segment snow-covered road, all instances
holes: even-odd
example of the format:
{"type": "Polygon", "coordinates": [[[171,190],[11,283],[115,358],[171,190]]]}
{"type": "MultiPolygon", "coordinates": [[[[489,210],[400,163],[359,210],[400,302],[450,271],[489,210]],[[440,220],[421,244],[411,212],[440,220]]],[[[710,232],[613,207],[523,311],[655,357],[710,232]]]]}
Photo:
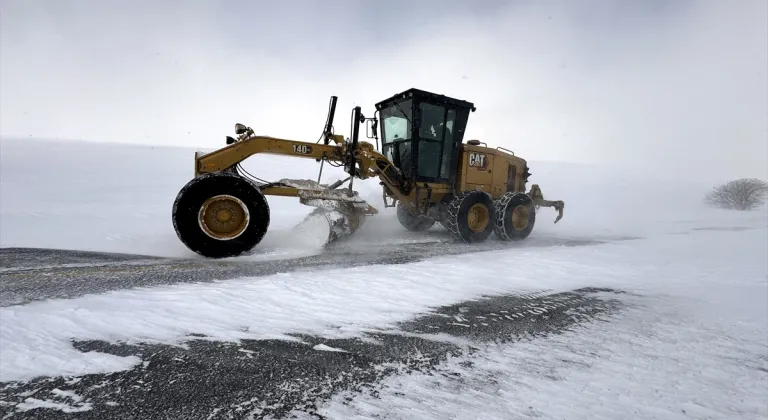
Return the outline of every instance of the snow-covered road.
{"type": "Polygon", "coordinates": [[[506,243],[499,241],[490,241],[483,244],[467,245],[453,243],[445,229],[435,229],[416,240],[371,247],[369,243],[355,238],[334,248],[308,256],[293,258],[285,256],[273,259],[247,257],[224,260],[208,260],[200,258],[164,258],[130,254],[113,254],[53,249],[21,248],[0,248],[1,274],[3,289],[0,299],[0,307],[56,298],[70,298],[116,290],[183,283],[191,283],[271,275],[279,273],[336,268],[413,263],[437,256],[456,255],[494,250],[514,250],[544,248],[586,246],[633,239],[622,237],[583,238],[577,237],[537,237],[523,243],[506,243]]]}
{"type": "Polygon", "coordinates": [[[15,407],[12,418],[32,417],[50,419],[68,419],[68,412],[77,411],[79,418],[135,419],[151,410],[168,418],[200,419],[259,418],[290,418],[290,412],[316,413],[318,406],[340,392],[362,393],[369,396],[378,393],[380,381],[394,376],[421,373],[431,374],[449,359],[471,354],[474,348],[489,342],[513,343],[535,337],[546,337],[609,315],[619,309],[619,304],[590,290],[543,295],[533,293],[517,296],[498,296],[480,301],[469,301],[435,309],[437,314],[418,317],[391,329],[367,332],[355,338],[333,338],[303,334],[290,336],[291,340],[247,339],[236,342],[211,341],[203,337],[191,337],[184,347],[156,344],[125,344],[96,340],[74,341],[73,346],[79,351],[134,357],[139,363],[122,371],[111,373],[56,377],[9,384],[0,393],[0,397],[6,407],[15,407]],[[76,396],[76,400],[62,398],[62,394],[76,396]],[[52,410],[34,410],[48,405],[52,410]]]}
{"type": "Polygon", "coordinates": [[[148,404],[168,414],[191,418],[247,418],[246,414],[326,413],[331,418],[437,418],[616,418],[631,413],[633,418],[764,418],[768,386],[768,354],[766,226],[736,229],[693,229],[664,237],[587,246],[494,251],[464,255],[460,264],[451,255],[408,264],[311,271],[197,284],[179,284],[46,301],[2,308],[0,347],[3,381],[22,380],[21,384],[7,383],[1,398],[8,413],[59,416],[55,410],[24,411],[35,406],[69,403],[69,407],[88,409],[86,418],[134,418],[135,410],[148,404]],[[273,373],[250,382],[233,375],[231,371],[273,373]],[[75,392],[81,400],[63,400],[52,394],[55,390],[75,392]],[[196,390],[180,403],[176,395],[183,390],[196,390]],[[325,373],[313,377],[303,372],[311,367],[325,373]],[[414,358],[424,358],[417,369],[407,368],[414,358]],[[226,345],[230,340],[244,340],[240,345],[226,345]],[[39,375],[53,378],[25,382],[39,375]]]}

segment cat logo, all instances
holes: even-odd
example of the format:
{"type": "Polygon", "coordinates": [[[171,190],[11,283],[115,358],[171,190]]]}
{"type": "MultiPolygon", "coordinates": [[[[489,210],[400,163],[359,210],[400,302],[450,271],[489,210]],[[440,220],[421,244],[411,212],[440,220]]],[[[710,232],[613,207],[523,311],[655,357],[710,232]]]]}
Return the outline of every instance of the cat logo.
{"type": "Polygon", "coordinates": [[[469,166],[477,169],[483,171],[487,169],[488,163],[487,157],[484,153],[474,152],[470,152],[468,158],[469,162],[469,166]]]}

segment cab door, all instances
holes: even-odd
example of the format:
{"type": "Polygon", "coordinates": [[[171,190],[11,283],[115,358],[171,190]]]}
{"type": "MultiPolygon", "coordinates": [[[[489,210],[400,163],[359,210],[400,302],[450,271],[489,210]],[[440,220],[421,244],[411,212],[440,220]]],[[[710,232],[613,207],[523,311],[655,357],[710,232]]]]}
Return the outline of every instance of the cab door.
{"type": "Polygon", "coordinates": [[[417,159],[417,181],[429,182],[445,184],[454,182],[456,170],[455,171],[456,160],[460,142],[454,134],[457,110],[447,106],[434,104],[427,102],[420,102],[418,112],[419,120],[417,159]]]}

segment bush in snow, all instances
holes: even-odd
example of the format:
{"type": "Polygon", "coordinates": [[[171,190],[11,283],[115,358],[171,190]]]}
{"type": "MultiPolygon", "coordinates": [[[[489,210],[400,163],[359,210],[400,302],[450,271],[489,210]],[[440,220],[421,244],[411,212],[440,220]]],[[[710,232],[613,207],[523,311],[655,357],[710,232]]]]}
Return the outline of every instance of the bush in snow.
{"type": "Polygon", "coordinates": [[[744,178],[731,181],[721,185],[716,186],[705,198],[705,202],[712,206],[725,209],[746,210],[752,210],[760,206],[765,200],[768,195],[768,182],[754,178],[744,178]]]}

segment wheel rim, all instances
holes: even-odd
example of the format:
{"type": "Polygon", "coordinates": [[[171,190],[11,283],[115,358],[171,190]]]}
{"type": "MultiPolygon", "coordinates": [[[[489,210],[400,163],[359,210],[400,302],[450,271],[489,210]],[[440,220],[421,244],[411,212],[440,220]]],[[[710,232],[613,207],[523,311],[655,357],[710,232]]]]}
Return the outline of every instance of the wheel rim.
{"type": "Polygon", "coordinates": [[[477,203],[470,208],[468,212],[468,226],[471,231],[476,233],[484,231],[487,227],[489,222],[489,215],[488,208],[481,203],[477,203]]]}
{"type": "Polygon", "coordinates": [[[525,229],[528,225],[529,221],[528,214],[528,210],[527,206],[523,205],[519,205],[512,211],[512,225],[515,230],[520,231],[525,229]]]}
{"type": "Polygon", "coordinates": [[[248,225],[250,216],[248,209],[243,201],[231,195],[217,195],[206,200],[201,207],[199,213],[199,224],[204,233],[211,238],[218,240],[230,240],[239,237],[245,230],[248,225]]]}

